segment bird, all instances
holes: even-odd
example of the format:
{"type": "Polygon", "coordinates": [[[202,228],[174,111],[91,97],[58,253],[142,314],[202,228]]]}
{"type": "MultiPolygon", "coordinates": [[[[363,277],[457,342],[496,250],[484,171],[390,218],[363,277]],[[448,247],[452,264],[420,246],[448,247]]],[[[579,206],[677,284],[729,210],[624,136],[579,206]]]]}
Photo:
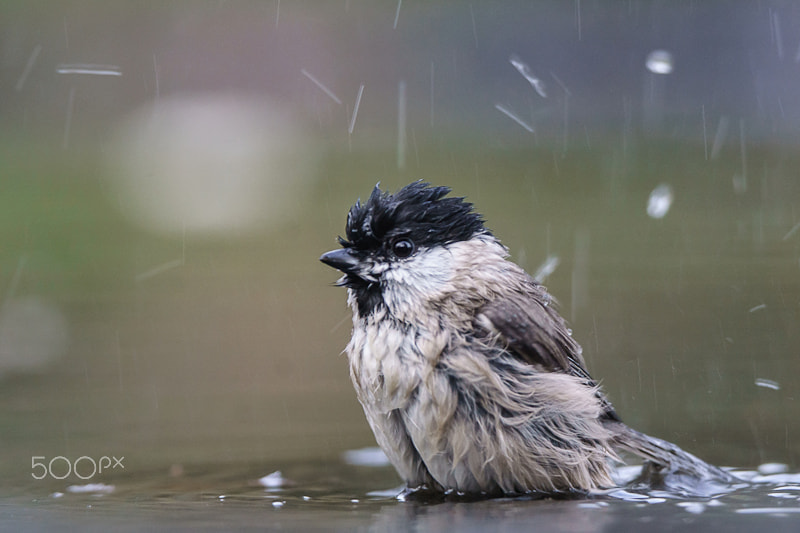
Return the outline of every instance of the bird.
{"type": "Polygon", "coordinates": [[[392,194],[376,185],[365,203],[358,201],[348,211],[344,237],[338,237],[339,248],[323,254],[319,260],[343,273],[336,285],[346,287],[353,320],[351,337],[346,347],[352,384],[378,444],[406,485],[400,499],[415,493],[488,497],[528,494],[586,493],[615,487],[612,470],[624,454],[640,457],[649,472],[731,483],[735,478],[727,471],[707,463],[671,443],[639,432],[626,425],[587,368],[579,345],[546,288],[509,259],[509,251],[486,226],[484,219],[464,197],[448,196],[452,189],[417,180],[392,194]]]}

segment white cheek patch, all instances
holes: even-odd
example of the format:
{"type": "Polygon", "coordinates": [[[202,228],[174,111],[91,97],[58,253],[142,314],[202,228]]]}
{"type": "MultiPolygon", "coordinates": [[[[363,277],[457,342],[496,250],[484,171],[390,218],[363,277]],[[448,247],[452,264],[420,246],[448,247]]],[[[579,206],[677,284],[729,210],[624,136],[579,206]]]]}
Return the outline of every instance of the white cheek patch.
{"type": "Polygon", "coordinates": [[[389,269],[389,264],[384,262],[379,262],[371,265],[369,269],[369,273],[379,277],[381,274],[389,269]]]}
{"type": "Polygon", "coordinates": [[[407,291],[425,299],[433,297],[442,292],[451,281],[454,269],[452,253],[445,247],[436,247],[432,249],[423,249],[407,260],[395,262],[392,267],[384,273],[383,278],[387,285],[398,292],[407,291]]]}

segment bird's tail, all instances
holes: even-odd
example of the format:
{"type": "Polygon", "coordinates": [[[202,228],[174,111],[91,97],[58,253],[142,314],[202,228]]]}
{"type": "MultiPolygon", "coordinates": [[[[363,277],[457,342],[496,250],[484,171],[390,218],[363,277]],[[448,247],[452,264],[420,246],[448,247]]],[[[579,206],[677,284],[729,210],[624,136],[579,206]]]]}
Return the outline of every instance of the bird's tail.
{"type": "Polygon", "coordinates": [[[641,478],[665,480],[669,476],[695,478],[699,481],[704,481],[727,484],[741,482],[741,480],[725,470],[710,464],[689,453],[672,443],[638,432],[621,422],[611,421],[608,426],[615,436],[613,442],[615,447],[633,454],[643,459],[646,465],[641,478]]]}

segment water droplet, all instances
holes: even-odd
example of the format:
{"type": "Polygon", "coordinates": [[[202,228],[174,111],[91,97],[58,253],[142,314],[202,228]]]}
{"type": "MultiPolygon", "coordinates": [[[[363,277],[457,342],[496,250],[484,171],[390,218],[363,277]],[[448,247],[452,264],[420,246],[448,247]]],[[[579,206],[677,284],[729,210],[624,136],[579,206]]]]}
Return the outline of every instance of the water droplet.
{"type": "MultiPolygon", "coordinates": [[[[780,384],[773,380],[762,378],[757,378],[755,381],[755,385],[764,388],[775,390],[780,390],[780,384]]],[[[775,472],[761,472],[761,468],[759,466],[759,472],[764,473],[777,473],[775,472]]],[[[768,466],[774,463],[767,463],[768,466]]],[[[785,470],[781,471],[785,473],[785,470]]]]}
{"type": "Polygon", "coordinates": [[[263,477],[258,480],[258,483],[265,488],[278,488],[282,486],[287,482],[280,471],[276,471],[263,477]]]}
{"type": "Polygon", "coordinates": [[[666,184],[661,184],[654,189],[650,194],[647,206],[647,214],[652,218],[660,219],[666,215],[670,208],[673,201],[673,193],[671,187],[666,184]]]}
{"type": "Polygon", "coordinates": [[[763,475],[769,475],[773,474],[786,473],[789,469],[787,464],[781,463],[765,463],[758,466],[758,472],[763,475]]]}
{"type": "Polygon", "coordinates": [[[676,505],[684,508],[688,512],[694,514],[699,514],[703,513],[706,507],[705,504],[698,502],[681,502],[676,505]]]}
{"type": "Polygon", "coordinates": [[[344,451],[343,458],[347,464],[361,466],[370,466],[375,467],[386,466],[390,464],[388,459],[382,450],[377,447],[369,447],[358,449],[344,451]]]}
{"type": "Polygon", "coordinates": [[[647,56],[646,63],[646,68],[651,72],[658,74],[669,74],[673,71],[674,65],[672,54],[670,52],[663,50],[654,50],[647,56]]]}

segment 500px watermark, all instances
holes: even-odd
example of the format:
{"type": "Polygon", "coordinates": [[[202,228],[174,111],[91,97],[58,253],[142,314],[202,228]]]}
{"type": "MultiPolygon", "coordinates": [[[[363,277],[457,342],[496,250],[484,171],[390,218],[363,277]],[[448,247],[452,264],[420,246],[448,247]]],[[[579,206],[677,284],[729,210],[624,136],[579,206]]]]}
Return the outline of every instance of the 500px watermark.
{"type": "Polygon", "coordinates": [[[124,457],[102,456],[97,459],[85,455],[73,460],[63,456],[56,456],[49,459],[45,456],[32,456],[31,466],[32,470],[31,474],[34,479],[39,480],[49,477],[60,480],[66,478],[72,474],[83,480],[87,480],[106,471],[125,468],[123,463],[124,457]]]}

